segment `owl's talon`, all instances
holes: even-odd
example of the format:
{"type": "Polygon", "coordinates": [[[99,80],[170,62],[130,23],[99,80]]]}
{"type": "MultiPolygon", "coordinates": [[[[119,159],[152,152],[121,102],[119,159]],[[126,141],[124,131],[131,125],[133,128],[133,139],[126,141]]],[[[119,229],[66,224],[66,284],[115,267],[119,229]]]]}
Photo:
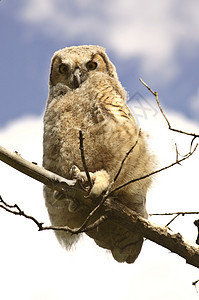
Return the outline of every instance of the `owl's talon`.
{"type": "Polygon", "coordinates": [[[79,168],[75,165],[73,165],[70,170],[70,175],[72,179],[76,179],[78,175],[80,172],[79,168]]]}
{"type": "MultiPolygon", "coordinates": [[[[80,184],[81,188],[87,192],[89,191],[89,187],[86,174],[85,172],[81,172],[77,166],[73,165],[71,169],[70,170],[70,175],[72,179],[76,179],[80,184]]],[[[92,174],[91,172],[90,174],[92,174]]]]}
{"type": "MultiPolygon", "coordinates": [[[[93,185],[90,191],[88,196],[84,196],[87,198],[97,198],[103,194],[108,189],[110,182],[109,176],[107,172],[105,170],[101,170],[99,171],[94,172],[96,173],[89,172],[90,177],[93,185]]],[[[85,172],[81,172],[77,166],[73,165],[70,171],[70,176],[71,174],[72,179],[77,179],[80,183],[82,187],[85,191],[89,191],[89,185],[87,177],[85,172]]]]}

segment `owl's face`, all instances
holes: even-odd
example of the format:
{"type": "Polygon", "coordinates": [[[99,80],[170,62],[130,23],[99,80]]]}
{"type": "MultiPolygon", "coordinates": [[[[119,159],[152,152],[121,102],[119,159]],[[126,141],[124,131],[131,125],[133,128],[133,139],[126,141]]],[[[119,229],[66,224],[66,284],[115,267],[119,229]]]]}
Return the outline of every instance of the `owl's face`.
{"type": "Polygon", "coordinates": [[[50,78],[50,87],[52,87],[59,83],[66,85],[69,89],[73,90],[80,87],[82,83],[88,79],[94,72],[100,72],[105,73],[113,77],[117,78],[115,68],[108,58],[105,52],[104,48],[97,46],[75,46],[73,47],[65,48],[60,50],[55,53],[52,60],[50,78]]]}

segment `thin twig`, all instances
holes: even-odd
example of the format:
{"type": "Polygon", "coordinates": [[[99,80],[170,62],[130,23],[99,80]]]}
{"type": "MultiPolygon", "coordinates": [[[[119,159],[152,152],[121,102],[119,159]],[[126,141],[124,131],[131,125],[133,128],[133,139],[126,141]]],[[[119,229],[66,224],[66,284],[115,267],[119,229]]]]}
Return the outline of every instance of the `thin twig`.
{"type": "Polygon", "coordinates": [[[160,104],[159,100],[158,93],[157,91],[153,91],[142,79],[143,78],[139,78],[139,79],[144,86],[155,96],[156,100],[157,103],[160,110],[168,125],[169,130],[171,130],[175,132],[181,133],[187,135],[195,137],[193,138],[199,137],[199,134],[191,133],[190,133],[171,127],[170,123],[165,114],[160,104]]]}
{"type": "Polygon", "coordinates": [[[141,130],[140,128],[138,135],[138,137],[135,143],[126,154],[122,161],[119,169],[117,173],[114,178],[113,183],[115,183],[118,177],[119,176],[123,166],[126,160],[137,144],[140,136],[141,134],[141,130]]]}
{"type": "Polygon", "coordinates": [[[85,220],[80,227],[80,230],[84,230],[86,227],[88,223],[91,218],[96,212],[103,204],[106,199],[103,198],[100,202],[88,215],[85,220]]]}
{"type": "Polygon", "coordinates": [[[164,226],[168,227],[175,219],[181,215],[182,216],[188,215],[199,214],[199,212],[171,212],[167,213],[159,213],[149,214],[149,216],[163,216],[176,215],[164,226]]]}
{"type": "Polygon", "coordinates": [[[196,136],[194,136],[190,144],[190,151],[191,151],[193,144],[193,143],[196,138],[196,136]]]}
{"type": "Polygon", "coordinates": [[[0,197],[0,208],[1,208],[10,213],[15,215],[22,216],[27,219],[29,219],[34,222],[37,226],[39,230],[39,231],[48,230],[64,231],[68,232],[72,234],[76,234],[89,231],[97,227],[107,219],[108,217],[107,215],[103,215],[93,223],[88,225],[89,226],[81,226],[78,228],[71,228],[67,226],[46,226],[42,225],[45,223],[41,222],[40,222],[35,218],[34,217],[27,214],[16,204],[12,205],[10,205],[3,200],[1,196],[0,197]]]}
{"type": "Polygon", "coordinates": [[[168,227],[178,216],[179,218],[179,214],[175,215],[165,226],[168,227]]]}
{"type": "Polygon", "coordinates": [[[197,293],[198,293],[197,284],[199,281],[199,280],[195,280],[197,281],[192,282],[192,284],[195,288],[197,293]]]}
{"type": "Polygon", "coordinates": [[[0,195],[0,207],[10,213],[16,215],[22,216],[33,221],[38,227],[40,231],[42,229],[43,223],[38,221],[39,220],[36,220],[33,216],[27,215],[24,211],[23,212],[17,204],[11,205],[7,204],[2,198],[0,195]]]}
{"type": "Polygon", "coordinates": [[[162,216],[177,215],[175,214],[179,215],[183,215],[181,216],[192,214],[199,214],[199,212],[169,212],[167,213],[153,213],[148,215],[151,216],[162,216]]]}
{"type": "MultiPolygon", "coordinates": [[[[176,161],[179,161],[179,153],[178,148],[176,143],[175,142],[176,155],[176,161]]],[[[180,164],[180,163],[179,162],[179,164],[180,164]]]]}
{"type": "MultiPolygon", "coordinates": [[[[84,168],[85,174],[86,172],[87,179],[89,183],[90,186],[90,190],[92,187],[92,183],[88,169],[86,163],[84,153],[83,136],[82,132],[80,129],[79,134],[80,147],[82,163],[84,168]]],[[[85,220],[79,228],[80,231],[84,231],[87,226],[88,223],[91,218],[103,204],[107,198],[107,192],[102,198],[102,199],[98,205],[96,205],[88,215],[85,220]]]]}
{"type": "Polygon", "coordinates": [[[93,185],[91,179],[86,163],[84,152],[83,137],[82,131],[80,129],[79,133],[80,147],[81,157],[83,165],[84,170],[86,174],[87,178],[90,188],[91,189],[93,185]]]}
{"type": "Polygon", "coordinates": [[[140,180],[145,179],[162,171],[174,166],[174,165],[178,164],[187,159],[194,153],[198,145],[197,143],[193,151],[188,153],[189,154],[187,154],[181,159],[169,165],[157,170],[145,175],[138,178],[133,179],[117,187],[109,193],[109,197],[110,196],[115,192],[130,184],[140,180]]]}
{"type": "Polygon", "coordinates": [[[96,228],[105,221],[108,217],[107,215],[103,215],[98,218],[100,219],[98,219],[91,224],[90,224],[85,227],[80,226],[79,228],[70,228],[67,226],[60,227],[52,226],[42,226],[42,229],[39,230],[49,230],[64,231],[68,232],[72,234],[77,234],[85,232],[87,232],[96,228]]]}

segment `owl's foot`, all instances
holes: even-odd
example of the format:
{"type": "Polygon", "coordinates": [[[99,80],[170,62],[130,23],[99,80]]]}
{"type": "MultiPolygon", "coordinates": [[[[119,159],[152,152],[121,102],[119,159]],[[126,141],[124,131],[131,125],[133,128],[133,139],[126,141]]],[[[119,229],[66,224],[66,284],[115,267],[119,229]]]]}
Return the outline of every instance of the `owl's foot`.
{"type": "MultiPolygon", "coordinates": [[[[90,177],[93,185],[89,193],[89,197],[93,198],[97,198],[104,193],[108,189],[110,182],[110,178],[108,174],[105,170],[102,170],[98,171],[94,172],[96,173],[89,172],[90,177]]],[[[81,172],[78,167],[74,166],[72,166],[71,171],[71,177],[80,181],[84,189],[88,191],[89,190],[89,186],[87,177],[85,172],[81,172]]]]}
{"type": "Polygon", "coordinates": [[[101,195],[106,192],[109,186],[110,182],[110,178],[108,174],[105,170],[101,170],[99,171],[95,171],[97,172],[93,173],[93,179],[92,177],[93,183],[93,188],[92,186],[91,190],[89,194],[89,197],[93,198],[97,198],[101,195]]]}

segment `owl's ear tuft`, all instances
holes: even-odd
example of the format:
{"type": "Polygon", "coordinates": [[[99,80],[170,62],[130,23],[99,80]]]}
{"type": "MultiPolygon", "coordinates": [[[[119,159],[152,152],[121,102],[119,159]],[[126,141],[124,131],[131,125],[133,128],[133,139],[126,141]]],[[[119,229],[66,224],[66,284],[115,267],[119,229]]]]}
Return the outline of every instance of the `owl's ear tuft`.
{"type": "Polygon", "coordinates": [[[52,58],[51,67],[49,80],[49,84],[52,86],[53,86],[57,83],[55,83],[58,75],[57,71],[59,66],[61,63],[61,58],[59,56],[55,56],[52,58]]]}

